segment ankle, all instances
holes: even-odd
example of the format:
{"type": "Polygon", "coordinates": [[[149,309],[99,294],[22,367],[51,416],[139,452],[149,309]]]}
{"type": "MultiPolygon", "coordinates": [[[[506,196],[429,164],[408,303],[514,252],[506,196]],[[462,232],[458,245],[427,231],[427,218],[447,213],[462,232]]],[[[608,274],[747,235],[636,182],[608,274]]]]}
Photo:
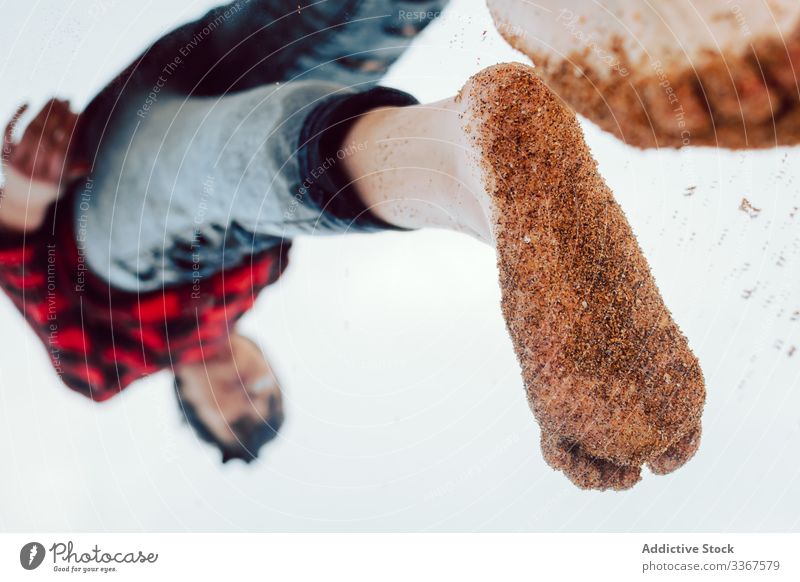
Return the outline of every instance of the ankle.
{"type": "Polygon", "coordinates": [[[469,184],[464,181],[467,144],[460,117],[460,106],[452,99],[428,105],[378,109],[365,114],[352,127],[345,138],[345,144],[356,143],[361,147],[345,160],[345,167],[362,201],[377,216],[393,225],[413,229],[429,227],[449,229],[468,234],[489,242],[488,220],[480,200],[484,194],[480,184],[469,184]]]}

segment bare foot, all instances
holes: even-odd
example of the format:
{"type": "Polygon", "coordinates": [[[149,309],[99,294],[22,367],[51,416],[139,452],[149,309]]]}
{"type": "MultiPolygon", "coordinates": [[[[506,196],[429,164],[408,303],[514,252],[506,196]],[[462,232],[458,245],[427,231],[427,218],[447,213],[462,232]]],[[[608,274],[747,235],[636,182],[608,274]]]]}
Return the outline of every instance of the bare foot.
{"type": "Polygon", "coordinates": [[[345,161],[365,203],[384,220],[406,228],[441,227],[467,233],[496,247],[502,292],[502,308],[522,371],[530,404],[542,429],[542,450],[548,463],[583,488],[624,489],[638,482],[643,463],[660,475],[677,469],[693,455],[699,443],[700,419],[705,397],[703,373],[664,304],[624,214],[598,172],[574,114],[523,64],[493,66],[470,79],[457,97],[429,105],[372,111],[355,125],[348,139],[367,146],[345,161]]]}
{"type": "Polygon", "coordinates": [[[487,0],[499,31],[513,46],[533,59],[538,73],[556,93],[580,113],[629,144],[642,148],[704,145],[731,148],[755,148],[800,144],[800,5],[794,0],[720,2],[716,0],[696,0],[690,3],[644,3],[610,0],[600,3],[577,0],[537,0],[487,0]]]}
{"type": "Polygon", "coordinates": [[[574,114],[540,81],[531,68],[520,65],[497,65],[473,77],[462,90],[463,123],[473,151],[480,152],[482,177],[493,209],[492,228],[497,250],[505,318],[521,365],[530,404],[542,428],[542,445],[546,460],[582,488],[624,489],[639,481],[640,466],[647,463],[660,475],[677,469],[693,455],[698,445],[705,390],[700,366],[665,306],[626,218],[599,174],[574,114]]]}

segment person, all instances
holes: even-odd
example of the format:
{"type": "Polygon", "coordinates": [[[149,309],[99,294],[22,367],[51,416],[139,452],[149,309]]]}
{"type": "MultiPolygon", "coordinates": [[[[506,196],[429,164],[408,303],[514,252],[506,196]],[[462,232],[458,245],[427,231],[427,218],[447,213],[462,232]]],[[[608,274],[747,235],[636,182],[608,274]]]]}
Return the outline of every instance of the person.
{"type": "MultiPolygon", "coordinates": [[[[51,360],[69,386],[101,402],[140,377],[168,367],[176,372],[176,395],[199,435],[219,445],[224,459],[252,460],[283,420],[279,383],[256,346],[232,330],[263,288],[275,282],[286,267],[291,240],[296,236],[448,228],[496,246],[503,293],[503,311],[521,365],[531,406],[542,428],[542,447],[547,461],[582,487],[624,489],[638,482],[643,464],[659,475],[678,469],[697,451],[705,389],[699,365],[663,303],[624,215],[597,171],[574,117],[528,67],[502,64],[474,75],[457,96],[424,106],[405,93],[376,85],[383,71],[438,11],[433,3],[353,2],[359,10],[340,13],[328,3],[283,14],[269,2],[234,2],[156,43],[76,118],[63,103],[52,102],[25,132],[19,145],[9,142],[12,162],[0,218],[7,227],[0,256],[0,282],[50,349],[51,360]],[[35,197],[39,142],[56,157],[46,167],[60,169],[58,186],[50,173],[50,191],[35,197]],[[73,170],[88,161],[88,176],[73,179],[73,170]],[[251,39],[259,39],[258,49],[237,50],[251,39]],[[306,45],[310,30],[326,34],[306,45]]],[[[495,13],[503,2],[489,2],[495,13]]]]}
{"type": "MultiPolygon", "coordinates": [[[[275,436],[284,419],[279,381],[259,346],[236,331],[236,322],[251,308],[260,291],[278,280],[287,267],[292,233],[323,231],[375,232],[390,227],[353,199],[321,212],[308,199],[298,204],[288,176],[298,165],[284,169],[285,181],[269,188],[269,177],[283,160],[275,152],[292,149],[302,122],[299,116],[281,135],[270,136],[299,94],[299,103],[316,93],[318,125],[334,114],[341,97],[330,92],[334,82],[353,87],[352,94],[365,93],[444,7],[444,0],[365,0],[317,3],[287,10],[281,3],[265,0],[237,0],[219,7],[157,40],[112,81],[76,116],[65,101],[51,100],[30,123],[17,144],[11,134],[26,109],[19,110],[5,132],[3,159],[4,188],[0,190],[0,284],[41,340],[59,377],[67,386],[99,403],[106,401],[139,379],[164,369],[174,371],[175,391],[183,416],[199,437],[219,448],[223,461],[255,459],[261,447],[275,436]],[[221,132],[212,142],[176,143],[167,148],[153,132],[179,108],[184,125],[171,136],[181,142],[196,128],[217,129],[233,122],[231,116],[258,113],[249,131],[231,132],[238,142],[237,151],[224,153],[221,132]],[[174,185],[165,174],[182,155],[194,152],[203,158],[182,167],[203,177],[197,182],[185,172],[174,185]],[[267,140],[275,159],[252,167],[253,175],[225,164],[245,162],[267,140]],[[291,232],[263,232],[255,225],[264,211],[277,212],[277,223],[292,224],[291,232]],[[285,95],[254,109],[253,89],[265,95],[287,81],[285,95]],[[261,212],[251,204],[256,197],[268,203],[261,212]],[[243,214],[228,216],[227,208],[242,208],[243,214]],[[203,110],[217,114],[202,124],[203,110]],[[285,220],[280,204],[296,216],[285,220]],[[341,217],[351,213],[359,219],[351,221],[341,217]],[[150,157],[162,143],[161,156],[150,157]],[[119,156],[129,149],[126,165],[119,156]],[[212,153],[223,154],[215,165],[212,153]],[[244,177],[246,189],[235,186],[244,177]]],[[[412,103],[410,96],[386,89],[369,93],[374,103],[412,103]]],[[[304,165],[308,176],[329,157],[308,148],[304,165]]]]}

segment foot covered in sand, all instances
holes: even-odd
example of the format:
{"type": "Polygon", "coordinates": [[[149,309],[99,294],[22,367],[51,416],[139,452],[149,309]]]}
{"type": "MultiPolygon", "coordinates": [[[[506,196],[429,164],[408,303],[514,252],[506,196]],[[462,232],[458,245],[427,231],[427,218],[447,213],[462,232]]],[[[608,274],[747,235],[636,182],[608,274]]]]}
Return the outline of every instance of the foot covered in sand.
{"type": "Polygon", "coordinates": [[[625,489],[635,484],[645,463],[656,474],[666,474],[685,464],[699,446],[701,415],[705,397],[704,383],[699,364],[664,304],[635,237],[621,209],[601,177],[574,115],[541,81],[529,66],[506,64],[486,69],[468,81],[457,100],[470,160],[463,162],[482,183],[473,189],[484,193],[498,256],[503,312],[521,366],[529,402],[541,428],[541,444],[546,461],[584,489],[625,489]]]}
{"type": "Polygon", "coordinates": [[[742,1],[734,3],[711,0],[696,0],[691,3],[647,3],[611,0],[600,3],[577,0],[539,0],[487,0],[499,32],[516,48],[534,60],[537,74],[576,111],[629,144],[642,148],[702,145],[738,149],[800,144],[800,4],[795,0],[742,1]]]}

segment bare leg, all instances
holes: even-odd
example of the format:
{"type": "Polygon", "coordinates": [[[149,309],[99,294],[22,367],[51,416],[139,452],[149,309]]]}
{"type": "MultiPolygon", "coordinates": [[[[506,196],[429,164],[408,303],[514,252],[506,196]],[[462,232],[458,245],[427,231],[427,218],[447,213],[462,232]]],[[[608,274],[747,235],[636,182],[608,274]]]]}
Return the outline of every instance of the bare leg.
{"type": "Polygon", "coordinates": [[[504,314],[522,370],[531,407],[541,426],[544,458],[582,488],[630,488],[639,478],[640,467],[647,462],[658,473],[670,472],[691,458],[696,448],[705,393],[701,369],[662,301],[630,226],[598,172],[575,118],[526,66],[500,64],[473,77],[456,98],[432,105],[372,112],[353,127],[348,139],[368,145],[345,162],[365,203],[388,222],[407,227],[439,226],[468,233],[497,247],[504,314]]]}
{"type": "Polygon", "coordinates": [[[449,229],[468,234],[488,243],[492,243],[490,212],[491,205],[482,183],[477,154],[464,131],[464,109],[456,97],[435,103],[411,107],[374,110],[363,116],[350,131],[347,143],[368,144],[345,161],[350,176],[357,177],[356,186],[363,200],[372,211],[387,222],[406,228],[436,227],[449,229]]]}

